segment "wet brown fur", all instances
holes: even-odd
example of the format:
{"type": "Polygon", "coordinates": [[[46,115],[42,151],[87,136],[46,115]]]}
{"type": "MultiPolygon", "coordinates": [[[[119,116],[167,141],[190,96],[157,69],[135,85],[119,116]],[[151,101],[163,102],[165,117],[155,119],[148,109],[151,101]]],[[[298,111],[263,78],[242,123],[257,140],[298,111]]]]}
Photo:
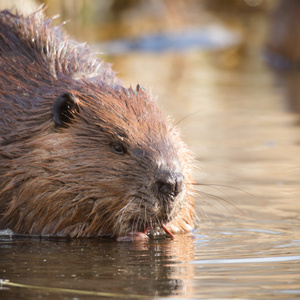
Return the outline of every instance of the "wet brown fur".
{"type": "Polygon", "coordinates": [[[171,126],[158,108],[152,96],[147,92],[140,89],[136,90],[124,88],[108,64],[97,58],[88,47],[69,39],[61,32],[61,28],[51,26],[51,20],[43,19],[43,11],[39,11],[28,17],[4,11],[0,13],[0,229],[9,228],[18,233],[82,237],[106,234],[121,235],[131,231],[141,231],[147,224],[154,229],[163,223],[173,232],[190,230],[193,226],[193,201],[190,186],[191,180],[191,156],[185,144],[181,141],[177,130],[171,126]],[[151,187],[158,169],[162,167],[179,170],[185,177],[185,191],[171,204],[166,205],[152,195],[151,187]],[[54,124],[52,111],[53,105],[58,96],[67,92],[78,99],[80,112],[68,126],[59,127],[54,124]],[[124,156],[111,152],[111,143],[123,143],[128,150],[124,156]]]}

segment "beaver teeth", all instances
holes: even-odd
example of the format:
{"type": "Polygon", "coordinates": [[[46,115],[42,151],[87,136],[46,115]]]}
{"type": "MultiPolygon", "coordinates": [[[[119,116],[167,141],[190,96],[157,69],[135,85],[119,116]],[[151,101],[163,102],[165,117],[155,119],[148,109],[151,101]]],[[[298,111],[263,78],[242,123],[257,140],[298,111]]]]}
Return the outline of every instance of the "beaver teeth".
{"type": "Polygon", "coordinates": [[[171,239],[174,239],[174,236],[168,229],[164,224],[161,224],[162,229],[164,230],[167,235],[169,235],[171,239]]]}
{"type": "Polygon", "coordinates": [[[148,225],[143,232],[145,234],[147,234],[149,230],[150,226],[148,225]]]}

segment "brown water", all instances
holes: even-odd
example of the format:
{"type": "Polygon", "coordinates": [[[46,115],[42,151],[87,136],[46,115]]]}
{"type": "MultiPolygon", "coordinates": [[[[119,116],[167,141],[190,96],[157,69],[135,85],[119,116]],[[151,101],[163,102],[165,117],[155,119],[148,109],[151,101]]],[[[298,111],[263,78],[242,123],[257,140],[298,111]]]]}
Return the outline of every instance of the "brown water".
{"type": "MultiPolygon", "coordinates": [[[[123,298],[129,298],[134,295],[151,297],[191,299],[300,299],[300,183],[300,131],[298,115],[287,110],[287,100],[280,87],[276,87],[273,75],[263,63],[258,52],[238,57],[239,62],[235,68],[224,67],[220,60],[227,59],[224,53],[206,53],[191,50],[183,52],[143,53],[129,53],[109,58],[126,85],[140,83],[152,89],[164,111],[172,116],[180,128],[184,139],[194,152],[197,162],[196,180],[199,184],[196,205],[199,219],[197,229],[186,235],[177,235],[174,240],[154,240],[139,244],[122,243],[106,240],[62,240],[19,237],[2,237],[0,241],[0,278],[35,287],[12,287],[0,284],[0,299],[96,299],[104,293],[118,294],[123,298]],[[69,291],[51,290],[47,288],[63,288],[69,291]]],[[[118,295],[105,295],[109,298],[118,295]]]]}

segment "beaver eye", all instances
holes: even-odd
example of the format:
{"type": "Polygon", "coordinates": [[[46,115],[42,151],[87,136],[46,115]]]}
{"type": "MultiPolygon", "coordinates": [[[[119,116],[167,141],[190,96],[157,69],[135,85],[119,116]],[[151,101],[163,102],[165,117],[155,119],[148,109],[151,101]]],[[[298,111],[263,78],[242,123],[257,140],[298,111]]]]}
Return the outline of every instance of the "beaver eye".
{"type": "Polygon", "coordinates": [[[119,144],[112,144],[111,149],[112,147],[113,152],[116,154],[122,155],[126,153],[126,150],[124,146],[119,144]]]}

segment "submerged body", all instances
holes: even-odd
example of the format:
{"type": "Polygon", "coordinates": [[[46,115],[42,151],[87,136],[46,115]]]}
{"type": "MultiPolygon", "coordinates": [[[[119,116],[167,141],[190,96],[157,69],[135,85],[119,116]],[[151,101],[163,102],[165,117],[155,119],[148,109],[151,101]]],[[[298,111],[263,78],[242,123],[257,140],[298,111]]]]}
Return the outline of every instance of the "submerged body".
{"type": "Polygon", "coordinates": [[[9,228],[16,233],[84,237],[108,234],[115,236],[127,236],[131,233],[144,233],[161,227],[167,232],[188,231],[194,227],[193,217],[194,213],[192,193],[191,158],[189,151],[180,138],[178,132],[161,113],[152,96],[138,85],[135,90],[125,88],[108,65],[94,55],[89,48],[67,38],[58,27],[51,26],[51,20],[44,20],[42,10],[26,18],[4,10],[0,15],[0,221],[0,229],[9,228]]]}

